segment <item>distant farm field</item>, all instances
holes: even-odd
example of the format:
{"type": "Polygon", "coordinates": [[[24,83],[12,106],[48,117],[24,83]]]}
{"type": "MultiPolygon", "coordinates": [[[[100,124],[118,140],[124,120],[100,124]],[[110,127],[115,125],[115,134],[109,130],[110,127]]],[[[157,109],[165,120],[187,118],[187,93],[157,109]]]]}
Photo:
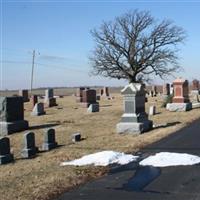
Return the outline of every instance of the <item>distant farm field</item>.
{"type": "MultiPolygon", "coordinates": [[[[150,105],[155,105],[157,109],[157,114],[151,117],[155,125],[164,125],[160,128],[157,128],[146,133],[137,136],[125,134],[125,135],[116,134],[116,125],[120,120],[123,110],[123,103],[122,96],[119,94],[120,88],[111,89],[111,96],[116,97],[112,100],[102,99],[100,102],[100,112],[96,113],[87,113],[87,109],[80,106],[72,95],[75,91],[75,89],[68,90],[62,89],[55,91],[55,95],[65,95],[64,98],[57,98],[58,107],[46,108],[46,115],[37,117],[29,115],[32,109],[30,102],[25,103],[25,119],[29,121],[30,131],[35,132],[36,144],[41,150],[44,130],[51,127],[55,128],[56,132],[56,140],[60,146],[56,149],[46,152],[40,152],[36,158],[30,159],[21,159],[20,152],[22,148],[22,143],[23,135],[26,131],[13,134],[9,136],[11,144],[11,150],[15,158],[15,162],[7,165],[0,166],[0,200],[7,200],[15,199],[26,200],[44,199],[45,200],[54,198],[61,193],[89,180],[101,176],[107,171],[108,167],[101,167],[87,166],[83,167],[67,166],[59,166],[62,161],[75,159],[87,154],[105,150],[112,150],[133,153],[138,151],[145,146],[160,139],[185,126],[194,120],[200,117],[200,109],[195,109],[191,111],[182,113],[170,112],[161,107],[162,101],[162,97],[150,97],[146,107],[147,112],[150,105]],[[75,144],[71,142],[71,135],[76,132],[82,133],[83,140],[75,144]]],[[[43,95],[45,91],[33,91],[35,93],[43,95]]]]}

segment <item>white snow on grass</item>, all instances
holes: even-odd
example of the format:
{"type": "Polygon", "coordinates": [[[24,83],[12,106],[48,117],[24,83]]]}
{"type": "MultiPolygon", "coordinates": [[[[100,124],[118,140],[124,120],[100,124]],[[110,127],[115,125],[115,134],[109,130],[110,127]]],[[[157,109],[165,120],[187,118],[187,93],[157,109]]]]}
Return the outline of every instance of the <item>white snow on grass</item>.
{"type": "Polygon", "coordinates": [[[174,166],[187,165],[192,165],[200,163],[200,157],[197,156],[184,153],[174,153],[164,152],[160,152],[141,161],[139,164],[143,166],[147,166],[162,167],[174,166]]]}
{"type": "Polygon", "coordinates": [[[114,164],[114,163],[122,165],[127,164],[133,161],[137,160],[138,156],[134,156],[130,154],[126,154],[118,152],[112,151],[104,151],[96,153],[87,155],[82,157],[82,158],[71,161],[62,162],[61,165],[61,166],[70,165],[80,166],[87,165],[104,166],[106,166],[110,164],[114,164]]]}

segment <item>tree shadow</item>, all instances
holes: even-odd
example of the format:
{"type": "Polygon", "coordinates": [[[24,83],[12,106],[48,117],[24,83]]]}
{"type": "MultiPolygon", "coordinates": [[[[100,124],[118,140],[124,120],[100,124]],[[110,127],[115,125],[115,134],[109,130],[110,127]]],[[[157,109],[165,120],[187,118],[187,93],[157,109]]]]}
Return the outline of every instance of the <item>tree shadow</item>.
{"type": "Polygon", "coordinates": [[[52,123],[50,124],[46,124],[31,126],[30,125],[29,130],[40,129],[48,128],[60,125],[60,123],[52,123]]]}

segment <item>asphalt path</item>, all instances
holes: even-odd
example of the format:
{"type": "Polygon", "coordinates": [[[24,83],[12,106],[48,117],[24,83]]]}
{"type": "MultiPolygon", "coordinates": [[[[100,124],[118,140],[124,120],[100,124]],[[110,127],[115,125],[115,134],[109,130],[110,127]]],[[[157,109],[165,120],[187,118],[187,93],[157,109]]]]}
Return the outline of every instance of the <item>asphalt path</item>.
{"type": "MultiPolygon", "coordinates": [[[[73,190],[65,193],[56,200],[129,200],[169,200],[200,200],[200,165],[186,166],[179,166],[159,168],[148,166],[145,167],[139,166],[138,162],[133,162],[123,166],[115,166],[111,167],[110,174],[80,186],[73,190]]],[[[183,129],[153,144],[148,146],[138,153],[140,156],[140,160],[145,158],[158,152],[170,152],[187,153],[200,156],[200,119],[194,122],[183,129]]]]}

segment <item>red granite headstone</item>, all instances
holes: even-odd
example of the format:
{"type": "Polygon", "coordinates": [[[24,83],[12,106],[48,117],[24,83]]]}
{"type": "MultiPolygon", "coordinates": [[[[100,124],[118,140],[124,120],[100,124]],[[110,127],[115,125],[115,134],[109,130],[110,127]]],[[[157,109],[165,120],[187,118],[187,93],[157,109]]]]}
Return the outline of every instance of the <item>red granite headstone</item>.
{"type": "Polygon", "coordinates": [[[76,102],[82,102],[82,93],[85,89],[85,87],[79,87],[81,88],[77,88],[76,95],[76,102]]]}
{"type": "Polygon", "coordinates": [[[82,105],[85,107],[89,107],[90,104],[92,104],[96,103],[96,90],[92,90],[90,89],[88,90],[83,90],[82,95],[82,105]]]}
{"type": "Polygon", "coordinates": [[[182,79],[178,78],[180,79],[176,79],[173,83],[174,91],[173,103],[188,103],[189,101],[189,85],[187,80],[182,79]]]}

